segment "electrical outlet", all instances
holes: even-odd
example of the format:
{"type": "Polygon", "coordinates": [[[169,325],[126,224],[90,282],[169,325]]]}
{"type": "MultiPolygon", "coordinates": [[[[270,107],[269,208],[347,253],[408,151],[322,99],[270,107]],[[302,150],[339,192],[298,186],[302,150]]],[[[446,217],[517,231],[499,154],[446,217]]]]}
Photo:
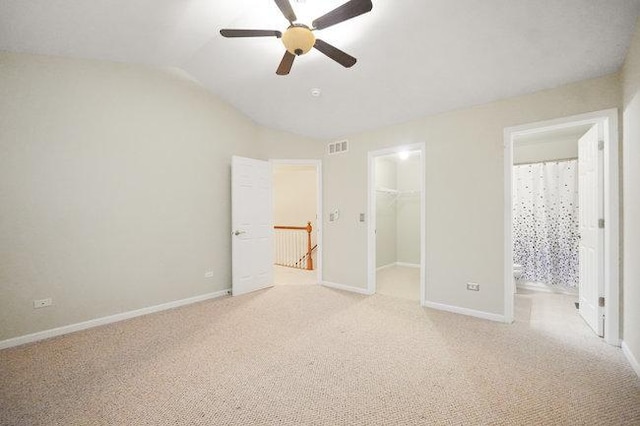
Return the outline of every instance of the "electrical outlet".
{"type": "Polygon", "coordinates": [[[205,277],[206,278],[212,278],[214,276],[214,272],[212,271],[207,271],[207,273],[206,271],[204,275],[205,277]]]}
{"type": "Polygon", "coordinates": [[[52,300],[51,298],[47,298],[45,299],[35,300],[33,301],[33,305],[34,309],[37,309],[50,306],[52,305],[52,300]]]}
{"type": "Polygon", "coordinates": [[[467,290],[472,291],[480,291],[480,286],[478,283],[474,283],[471,282],[467,283],[467,290]]]}

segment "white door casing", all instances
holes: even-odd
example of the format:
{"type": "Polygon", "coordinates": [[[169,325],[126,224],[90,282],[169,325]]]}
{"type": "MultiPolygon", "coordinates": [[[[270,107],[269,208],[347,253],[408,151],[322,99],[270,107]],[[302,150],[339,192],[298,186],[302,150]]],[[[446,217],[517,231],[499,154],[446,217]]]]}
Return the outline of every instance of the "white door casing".
{"type": "Polygon", "coordinates": [[[273,235],[272,186],[272,174],[270,162],[241,157],[232,156],[232,186],[231,190],[232,206],[232,295],[236,296],[272,286],[273,282],[273,235]]]}
{"type": "Polygon", "coordinates": [[[512,242],[513,222],[512,212],[513,208],[512,191],[513,177],[513,147],[516,139],[524,136],[589,124],[599,126],[599,135],[604,142],[603,157],[603,209],[605,222],[604,235],[604,248],[602,254],[604,258],[604,287],[605,305],[603,309],[606,320],[604,324],[604,339],[609,345],[620,346],[620,324],[619,241],[620,218],[619,181],[619,144],[618,119],[619,111],[615,108],[524,124],[504,129],[504,234],[504,321],[511,324],[514,320],[513,267],[513,246],[512,242]]]}
{"type": "Polygon", "coordinates": [[[604,335],[604,319],[603,310],[599,302],[604,295],[604,233],[599,221],[603,218],[603,157],[599,147],[598,125],[594,125],[578,142],[579,200],[579,230],[580,234],[579,255],[579,313],[599,337],[604,335]]]}

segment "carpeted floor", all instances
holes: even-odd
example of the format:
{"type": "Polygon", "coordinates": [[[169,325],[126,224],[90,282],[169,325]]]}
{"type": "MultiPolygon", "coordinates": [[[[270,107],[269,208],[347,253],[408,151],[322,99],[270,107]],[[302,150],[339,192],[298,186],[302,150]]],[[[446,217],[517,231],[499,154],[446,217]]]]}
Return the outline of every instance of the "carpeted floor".
{"type": "Polygon", "coordinates": [[[415,302],[380,295],[364,296],[311,285],[286,285],[235,298],[228,297],[143,317],[0,352],[0,425],[152,424],[241,425],[263,424],[300,425],[436,424],[441,425],[605,425],[640,424],[640,381],[617,348],[611,347],[589,333],[551,333],[524,320],[507,325],[421,308],[415,302]]]}
{"type": "Polygon", "coordinates": [[[310,271],[287,267],[276,265],[274,265],[274,285],[312,285],[318,283],[318,273],[316,270],[310,271]]]}
{"type": "Polygon", "coordinates": [[[420,268],[401,266],[390,266],[377,271],[376,276],[376,293],[380,294],[414,301],[416,303],[420,303],[420,268]]]}

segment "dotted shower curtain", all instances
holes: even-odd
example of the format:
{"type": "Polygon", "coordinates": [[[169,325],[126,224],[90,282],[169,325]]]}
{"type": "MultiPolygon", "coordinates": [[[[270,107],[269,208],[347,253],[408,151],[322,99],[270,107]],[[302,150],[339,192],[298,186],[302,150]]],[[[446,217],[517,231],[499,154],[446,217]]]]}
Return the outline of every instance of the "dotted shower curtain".
{"type": "Polygon", "coordinates": [[[578,169],[577,160],[528,164],[514,166],[513,210],[514,224],[514,262],[523,266],[522,280],[544,284],[565,289],[577,289],[579,276],[579,251],[578,169]]]}

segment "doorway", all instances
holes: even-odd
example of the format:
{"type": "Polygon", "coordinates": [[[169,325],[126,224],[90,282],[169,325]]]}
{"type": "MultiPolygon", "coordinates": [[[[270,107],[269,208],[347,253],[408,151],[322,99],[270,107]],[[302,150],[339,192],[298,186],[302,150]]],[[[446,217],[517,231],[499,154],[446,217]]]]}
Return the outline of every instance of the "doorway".
{"type": "Polygon", "coordinates": [[[369,211],[368,215],[369,257],[368,292],[372,294],[376,293],[414,301],[424,305],[425,296],[424,264],[425,254],[424,218],[424,143],[415,145],[392,148],[369,153],[369,211]]]}
{"type": "Polygon", "coordinates": [[[575,297],[579,313],[587,324],[610,344],[619,345],[618,282],[618,156],[617,110],[609,110],[505,129],[505,316],[510,323],[514,318],[514,292],[529,293],[533,290],[559,293],[567,300],[575,297]]]}
{"type": "Polygon", "coordinates": [[[321,234],[321,199],[321,163],[316,160],[272,160],[274,249],[274,285],[309,285],[321,282],[322,255],[321,234]]]}

